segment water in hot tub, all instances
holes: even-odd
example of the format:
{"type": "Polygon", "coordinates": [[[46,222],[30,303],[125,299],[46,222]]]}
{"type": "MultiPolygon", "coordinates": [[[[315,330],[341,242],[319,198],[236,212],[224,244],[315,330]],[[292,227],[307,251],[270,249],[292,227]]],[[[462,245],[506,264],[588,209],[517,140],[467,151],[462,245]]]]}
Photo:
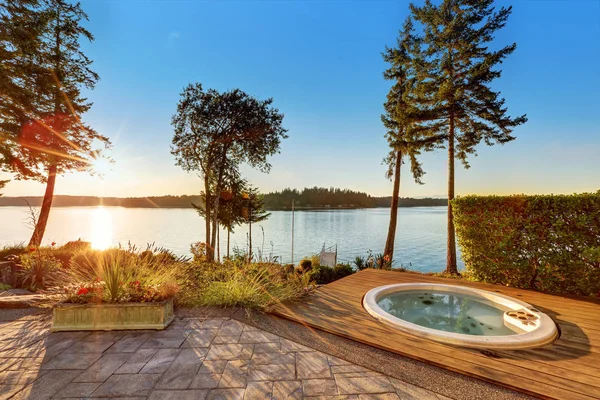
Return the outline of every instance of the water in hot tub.
{"type": "Polygon", "coordinates": [[[505,310],[499,308],[500,306],[484,298],[473,296],[443,292],[421,291],[402,291],[383,296],[377,302],[382,309],[396,317],[418,325],[443,331],[465,334],[490,336],[507,335],[513,335],[517,333],[504,325],[503,315],[505,310]]]}

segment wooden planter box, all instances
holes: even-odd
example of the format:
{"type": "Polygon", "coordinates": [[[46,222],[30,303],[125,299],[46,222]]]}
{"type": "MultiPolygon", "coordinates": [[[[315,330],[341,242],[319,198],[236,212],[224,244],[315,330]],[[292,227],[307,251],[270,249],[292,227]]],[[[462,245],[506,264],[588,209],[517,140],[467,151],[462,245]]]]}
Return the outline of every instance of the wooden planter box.
{"type": "Polygon", "coordinates": [[[163,330],[174,320],[173,301],[169,299],[161,302],[149,303],[98,304],[79,304],[59,303],[53,309],[53,319],[52,332],[65,331],[98,330],[131,330],[150,329],[163,330]]]}

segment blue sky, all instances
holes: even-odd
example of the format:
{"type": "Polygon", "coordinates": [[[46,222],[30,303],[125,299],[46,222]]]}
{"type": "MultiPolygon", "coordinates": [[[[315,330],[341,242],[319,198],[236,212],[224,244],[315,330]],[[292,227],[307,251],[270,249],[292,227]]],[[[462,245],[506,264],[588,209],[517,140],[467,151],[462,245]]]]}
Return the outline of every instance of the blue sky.
{"type": "MultiPolygon", "coordinates": [[[[175,167],[169,148],[172,136],[170,120],[183,87],[192,81],[221,90],[239,88],[259,98],[274,97],[276,107],[285,113],[284,126],[289,129],[289,137],[271,160],[273,167],[270,175],[243,169],[250,180],[265,192],[290,187],[333,186],[365,191],[374,195],[389,195],[392,186],[384,177],[385,168],[380,162],[388,151],[379,117],[389,85],[381,75],[386,66],[379,55],[386,45],[394,45],[398,30],[408,12],[408,2],[284,1],[207,2],[185,1],[106,1],[86,0],[81,3],[91,19],[86,25],[95,36],[95,42],[83,45],[102,79],[89,95],[95,106],[84,118],[96,129],[112,138],[114,147],[110,154],[117,162],[102,180],[79,173],[59,178],[55,193],[108,196],[133,196],[199,193],[201,180],[175,167]]],[[[497,46],[517,42],[517,51],[502,65],[503,77],[493,85],[505,95],[511,115],[527,114],[530,122],[514,131],[518,139],[502,147],[481,145],[468,171],[458,166],[456,194],[565,193],[598,190],[600,185],[600,1],[513,1],[513,13],[506,28],[497,34],[497,46]]],[[[423,156],[426,185],[415,185],[407,174],[402,180],[401,196],[434,196],[446,194],[446,154],[441,151],[423,156]]],[[[3,190],[5,195],[43,195],[43,186],[33,182],[12,182],[3,190]]]]}

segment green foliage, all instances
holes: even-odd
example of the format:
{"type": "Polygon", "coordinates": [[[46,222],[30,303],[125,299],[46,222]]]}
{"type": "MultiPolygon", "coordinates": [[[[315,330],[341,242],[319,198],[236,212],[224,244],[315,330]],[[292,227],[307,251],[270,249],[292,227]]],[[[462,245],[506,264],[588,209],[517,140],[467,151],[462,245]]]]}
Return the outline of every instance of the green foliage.
{"type": "Polygon", "coordinates": [[[153,252],[149,250],[140,253],[134,246],[126,250],[120,248],[101,251],[95,250],[90,250],[76,254],[71,261],[71,267],[69,271],[71,281],[76,283],[75,288],[69,292],[69,302],[84,302],[99,300],[111,303],[134,301],[159,301],[174,295],[177,290],[177,283],[184,280],[185,263],[164,251],[153,252]],[[78,298],[82,295],[89,297],[78,298]]]}
{"type": "Polygon", "coordinates": [[[314,266],[311,272],[311,276],[317,284],[327,284],[352,274],[356,272],[349,264],[339,264],[334,267],[324,266],[319,266],[321,265],[314,266]]]}
{"type": "Polygon", "coordinates": [[[21,277],[23,281],[23,285],[33,290],[46,289],[47,287],[56,286],[64,283],[67,276],[59,260],[54,257],[47,252],[32,248],[30,252],[21,255],[20,260],[22,266],[21,277]]]}
{"type": "Polygon", "coordinates": [[[548,292],[594,295],[600,293],[600,192],[590,194],[523,196],[469,196],[456,199],[452,202],[455,215],[458,240],[467,269],[471,279],[523,288],[533,288],[548,292]]]}
{"type": "MultiPolygon", "coordinates": [[[[410,5],[412,17],[421,28],[415,39],[415,62],[416,78],[414,91],[414,100],[418,106],[422,118],[413,128],[428,137],[440,137],[448,146],[448,199],[453,200],[455,183],[454,160],[458,159],[468,168],[468,156],[476,153],[475,147],[482,141],[489,145],[504,144],[515,139],[512,133],[514,128],[526,122],[526,116],[510,117],[505,101],[493,82],[501,77],[502,70],[496,68],[517,48],[515,43],[502,47],[494,42],[496,32],[504,27],[512,11],[511,7],[495,7],[493,0],[444,0],[439,3],[428,0],[422,6],[410,5]]],[[[448,207],[447,273],[458,273],[456,260],[455,233],[452,208],[448,207]]]]}
{"type": "Polygon", "coordinates": [[[7,257],[14,256],[18,256],[26,252],[27,250],[24,244],[21,244],[23,243],[11,246],[5,246],[1,249],[0,250],[0,261],[3,261],[7,259],[7,257]]]}
{"type": "MultiPolygon", "coordinates": [[[[301,259],[300,264],[299,264],[302,271],[303,272],[307,272],[312,268],[313,264],[312,260],[310,259],[306,259],[306,258],[302,260],[301,259]]],[[[318,265],[318,264],[319,263],[315,264],[318,265]]]]}
{"type": "Polygon", "coordinates": [[[176,157],[176,163],[186,171],[199,173],[204,181],[204,214],[206,225],[207,261],[213,261],[216,244],[216,232],[219,213],[221,192],[226,188],[226,180],[239,181],[239,166],[243,163],[268,173],[272,167],[266,159],[279,151],[281,140],[287,138],[286,131],[282,125],[284,115],[272,106],[273,99],[259,100],[238,89],[222,92],[212,89],[205,91],[200,83],[188,85],[183,92],[172,121],[175,133],[172,141],[171,152],[176,157]]]}
{"type": "Polygon", "coordinates": [[[310,292],[313,287],[309,274],[296,274],[278,264],[270,263],[246,263],[242,261],[226,261],[222,263],[193,263],[189,270],[190,276],[179,299],[179,304],[194,306],[236,306],[260,309],[264,309],[281,301],[297,299],[310,292]]]}
{"type": "Polygon", "coordinates": [[[9,290],[12,288],[10,285],[4,283],[0,283],[0,291],[4,291],[9,290]]]}
{"type": "Polygon", "coordinates": [[[357,270],[363,270],[367,268],[368,268],[367,262],[365,257],[363,256],[356,256],[354,260],[354,264],[357,270]]]}

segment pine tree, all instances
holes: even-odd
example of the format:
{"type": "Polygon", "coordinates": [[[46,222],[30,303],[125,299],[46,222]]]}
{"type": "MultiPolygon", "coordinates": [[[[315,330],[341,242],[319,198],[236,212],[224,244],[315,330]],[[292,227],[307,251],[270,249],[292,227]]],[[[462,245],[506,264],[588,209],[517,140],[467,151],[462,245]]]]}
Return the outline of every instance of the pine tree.
{"type": "Polygon", "coordinates": [[[244,215],[249,227],[249,235],[248,233],[249,245],[248,260],[252,261],[253,256],[252,243],[252,224],[264,221],[272,214],[265,211],[264,198],[259,192],[258,189],[250,186],[247,190],[243,197],[246,201],[246,205],[244,215]]]}
{"type": "Polygon", "coordinates": [[[516,49],[515,42],[496,51],[489,49],[496,31],[504,27],[511,12],[511,7],[495,10],[492,0],[445,0],[439,5],[435,5],[429,0],[421,7],[411,5],[412,16],[423,26],[423,51],[416,89],[421,106],[426,108],[437,118],[422,124],[422,128],[436,135],[447,134],[448,166],[448,225],[446,273],[457,274],[455,235],[451,201],[454,197],[454,159],[458,159],[468,168],[467,156],[475,153],[475,146],[483,140],[487,145],[503,144],[515,139],[512,135],[513,128],[527,121],[525,114],[512,119],[508,114],[504,99],[499,93],[491,89],[490,84],[501,76],[501,71],[494,68],[516,49]]]}
{"type": "Polygon", "coordinates": [[[391,149],[384,162],[388,167],[386,177],[393,180],[393,188],[388,233],[384,250],[384,258],[391,264],[393,258],[398,211],[401,174],[401,167],[406,157],[410,160],[412,176],[420,185],[424,172],[420,163],[417,158],[421,151],[429,151],[434,149],[437,143],[443,140],[444,136],[425,130],[420,130],[420,123],[428,118],[427,110],[422,110],[414,96],[414,91],[417,79],[415,69],[419,62],[419,45],[418,38],[414,37],[412,19],[408,18],[405,23],[398,39],[397,48],[386,48],[382,58],[391,65],[384,73],[384,78],[394,82],[387,96],[387,100],[384,104],[385,114],[381,117],[386,130],[385,136],[391,149]]]}
{"type": "Polygon", "coordinates": [[[46,70],[36,62],[36,57],[41,51],[43,29],[46,25],[47,19],[37,0],[7,0],[0,3],[0,91],[1,95],[0,108],[0,169],[11,172],[17,168],[25,177],[33,177],[37,174],[20,161],[16,154],[18,139],[24,124],[36,116],[36,102],[37,98],[35,89],[39,80],[46,74],[46,70]]]}
{"type": "MultiPolygon", "coordinates": [[[[18,161],[10,163],[10,171],[15,174],[16,179],[34,179],[47,184],[40,213],[29,245],[40,245],[44,234],[52,203],[57,175],[70,171],[90,170],[90,162],[99,156],[99,151],[92,148],[93,142],[97,140],[108,146],[110,142],[108,138],[98,133],[81,120],[81,115],[90,109],[92,104],[80,93],[83,88],[92,89],[99,77],[90,67],[92,63],[80,49],[80,37],[93,41],[93,35],[79,24],[88,17],[78,4],[73,5],[64,0],[24,0],[10,3],[30,5],[29,12],[34,15],[35,39],[30,40],[33,44],[26,53],[20,54],[22,64],[31,67],[33,74],[27,82],[35,96],[30,97],[26,91],[21,98],[13,97],[13,103],[22,116],[9,121],[12,129],[18,129],[16,142],[10,150],[12,159],[18,161]]],[[[7,11],[11,18],[20,18],[14,9],[7,11]]],[[[18,84],[24,82],[14,77],[11,82],[18,84]]]]}

